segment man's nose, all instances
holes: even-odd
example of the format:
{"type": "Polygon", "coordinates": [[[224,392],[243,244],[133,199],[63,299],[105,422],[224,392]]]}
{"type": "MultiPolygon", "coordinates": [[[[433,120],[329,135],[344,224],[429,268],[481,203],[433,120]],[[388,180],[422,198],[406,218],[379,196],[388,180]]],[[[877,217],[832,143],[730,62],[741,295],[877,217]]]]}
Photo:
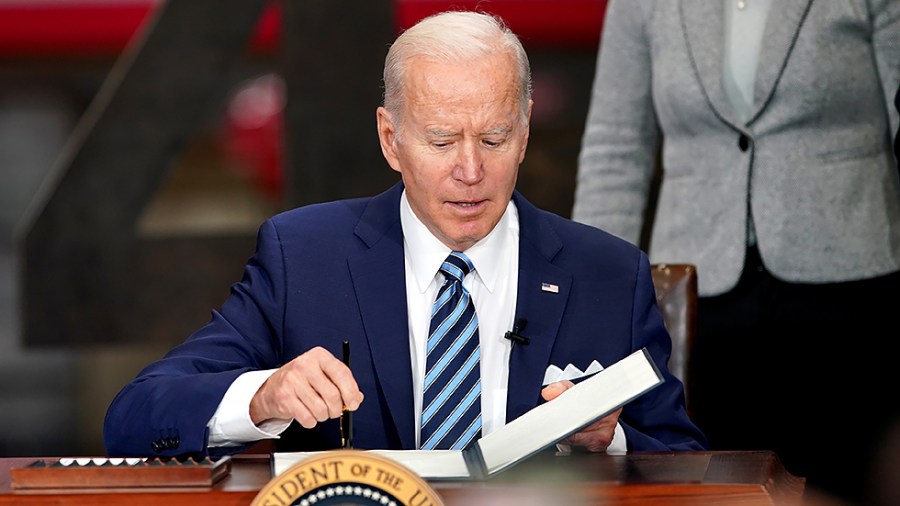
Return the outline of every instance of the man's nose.
{"type": "Polygon", "coordinates": [[[454,169],[454,176],[455,178],[468,184],[473,184],[479,181],[483,176],[484,171],[483,162],[483,158],[476,143],[472,142],[465,142],[460,144],[460,148],[454,169]]]}

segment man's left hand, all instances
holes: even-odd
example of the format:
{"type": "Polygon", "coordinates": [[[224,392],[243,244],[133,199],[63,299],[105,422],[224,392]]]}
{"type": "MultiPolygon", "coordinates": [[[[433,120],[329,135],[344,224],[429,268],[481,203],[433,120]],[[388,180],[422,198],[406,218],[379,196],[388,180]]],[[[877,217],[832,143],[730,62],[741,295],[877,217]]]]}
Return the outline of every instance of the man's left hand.
{"type": "MultiPolygon", "coordinates": [[[[593,423],[562,441],[560,443],[576,446],[580,446],[592,452],[604,452],[611,445],[614,436],[615,430],[622,408],[619,409],[593,423]]],[[[563,392],[575,385],[570,380],[564,380],[549,384],[542,390],[541,395],[546,401],[551,401],[557,397],[563,392]]]]}

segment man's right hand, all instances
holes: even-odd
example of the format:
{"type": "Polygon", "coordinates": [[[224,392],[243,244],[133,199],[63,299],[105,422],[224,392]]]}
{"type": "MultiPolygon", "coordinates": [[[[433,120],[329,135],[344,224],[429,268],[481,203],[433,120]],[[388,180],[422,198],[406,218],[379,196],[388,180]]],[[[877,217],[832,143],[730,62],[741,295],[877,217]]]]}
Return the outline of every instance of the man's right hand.
{"type": "Polygon", "coordinates": [[[294,419],[305,428],[312,428],[318,423],[331,418],[338,418],[344,408],[354,411],[358,408],[364,397],[355,380],[350,369],[340,360],[322,347],[316,347],[297,357],[280,368],[267,379],[252,398],[250,404],[250,418],[257,426],[266,421],[275,419],[286,420],[294,419]]]}

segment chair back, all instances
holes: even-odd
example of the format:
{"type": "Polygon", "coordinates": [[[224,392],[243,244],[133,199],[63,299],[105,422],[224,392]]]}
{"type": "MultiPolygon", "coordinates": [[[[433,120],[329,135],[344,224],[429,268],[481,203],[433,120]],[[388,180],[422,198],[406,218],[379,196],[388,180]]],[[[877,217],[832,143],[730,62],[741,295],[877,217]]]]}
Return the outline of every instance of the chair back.
{"type": "Polygon", "coordinates": [[[698,289],[696,267],[691,264],[677,264],[660,263],[651,265],[651,273],[656,292],[656,299],[672,341],[672,352],[668,365],[670,371],[684,383],[687,407],[690,413],[691,355],[696,334],[696,322],[698,289]]]}

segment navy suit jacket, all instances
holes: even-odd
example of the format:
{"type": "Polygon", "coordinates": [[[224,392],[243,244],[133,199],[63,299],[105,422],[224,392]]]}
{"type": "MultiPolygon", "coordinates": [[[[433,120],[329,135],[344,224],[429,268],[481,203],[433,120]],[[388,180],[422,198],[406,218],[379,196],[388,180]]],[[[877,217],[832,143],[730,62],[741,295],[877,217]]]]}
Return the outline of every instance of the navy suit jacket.
{"type": "MultiPolygon", "coordinates": [[[[260,226],[256,254],[247,262],[242,281],[233,285],[230,296],[208,323],[161,359],[149,365],[116,396],[107,413],[103,433],[108,454],[128,456],[198,454],[239,451],[245,447],[207,450],[207,424],[232,381],[246,371],[276,368],[319,344],[340,357],[342,340],[351,342],[353,374],[366,398],[354,416],[354,445],[364,449],[411,449],[415,447],[413,392],[405,286],[404,253],[399,207],[402,183],[377,196],[312,205],[278,214],[260,226]]],[[[685,414],[683,385],[665,368],[672,346],[656,304],[647,257],[637,248],[609,234],[535,208],[516,192],[513,197],[520,219],[520,262],[516,316],[526,318],[530,344],[513,346],[509,364],[507,420],[513,420],[542,402],[540,394],[545,369],[552,364],[563,368],[570,363],[584,370],[594,359],[607,366],[645,346],[666,378],[664,384],[626,405],[620,419],[632,450],[700,450],[707,441],[685,414]],[[559,286],[558,294],[541,290],[542,282],[559,286]]],[[[335,419],[308,429],[292,424],[292,447],[279,446],[283,450],[313,450],[339,447],[339,429],[335,419]]]]}

